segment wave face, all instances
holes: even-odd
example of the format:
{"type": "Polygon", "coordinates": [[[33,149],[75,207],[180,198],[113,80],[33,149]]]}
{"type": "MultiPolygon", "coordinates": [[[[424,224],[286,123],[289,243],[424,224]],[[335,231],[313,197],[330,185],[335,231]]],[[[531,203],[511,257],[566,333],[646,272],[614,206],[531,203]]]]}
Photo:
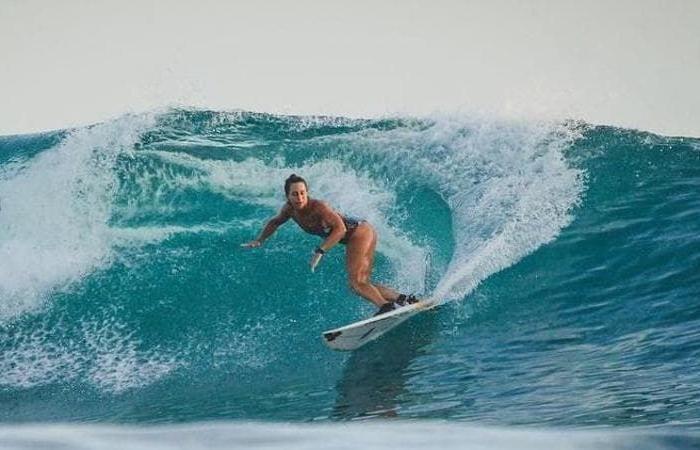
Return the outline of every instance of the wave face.
{"type": "Polygon", "coordinates": [[[698,429],[700,401],[700,141],[570,122],[545,123],[456,116],[363,120],[186,110],[128,116],[85,128],[0,139],[0,422],[64,421],[159,422],[230,420],[314,421],[390,417],[466,421],[499,426],[675,426],[698,429]],[[332,250],[312,275],[306,263],[319,238],[304,234],[290,222],[259,250],[241,248],[284,203],[283,180],[293,172],[307,178],[312,196],[328,201],[339,211],[370,220],[380,233],[374,278],[406,291],[433,294],[445,303],[433,313],[421,315],[390,335],[350,355],[327,351],[320,340],[321,331],[368,316],[374,309],[347,289],[342,246],[332,250]]]}

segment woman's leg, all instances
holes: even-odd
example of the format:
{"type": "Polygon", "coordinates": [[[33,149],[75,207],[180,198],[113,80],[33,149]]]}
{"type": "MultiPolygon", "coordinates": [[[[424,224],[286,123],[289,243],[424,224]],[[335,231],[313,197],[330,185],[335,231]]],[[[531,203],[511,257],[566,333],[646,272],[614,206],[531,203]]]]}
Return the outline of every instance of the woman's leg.
{"type": "Polygon", "coordinates": [[[351,288],[354,292],[373,303],[379,307],[393,299],[393,290],[371,284],[370,279],[373,263],[375,249],[377,240],[375,230],[367,223],[363,223],[357,227],[346,245],[346,264],[349,282],[351,288]]]}
{"type": "Polygon", "coordinates": [[[373,269],[374,265],[374,261],[376,246],[378,238],[376,231],[373,230],[373,239],[372,250],[370,258],[370,273],[369,277],[370,283],[378,289],[383,298],[387,301],[394,301],[398,299],[400,294],[396,291],[390,287],[371,282],[371,273],[373,269]]]}
{"type": "Polygon", "coordinates": [[[400,295],[397,291],[389,287],[374,283],[373,284],[379,291],[384,299],[388,301],[394,301],[398,299],[400,295]]]}

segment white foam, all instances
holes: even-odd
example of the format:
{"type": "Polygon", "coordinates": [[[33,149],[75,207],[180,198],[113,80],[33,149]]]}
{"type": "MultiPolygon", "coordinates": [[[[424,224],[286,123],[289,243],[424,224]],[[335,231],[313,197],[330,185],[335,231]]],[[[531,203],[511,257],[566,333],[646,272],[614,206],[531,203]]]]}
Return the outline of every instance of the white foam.
{"type": "Polygon", "coordinates": [[[83,324],[83,335],[87,344],[87,353],[90,357],[90,363],[88,369],[89,378],[95,385],[103,390],[117,393],[130,389],[146,385],[164,376],[180,365],[174,356],[170,356],[157,347],[146,350],[138,350],[142,343],[134,338],[135,330],[130,330],[123,324],[116,322],[88,322],[83,324]]]}
{"type": "Polygon", "coordinates": [[[68,285],[109,260],[111,243],[108,223],[116,181],[112,168],[119,154],[130,150],[139,135],[153,120],[148,116],[127,116],[115,121],[73,131],[61,143],[14,168],[0,173],[0,196],[2,203],[0,221],[0,318],[8,318],[37,307],[53,289],[68,285]]]}
{"type": "Polygon", "coordinates": [[[426,184],[441,194],[451,208],[455,246],[449,267],[433,293],[436,298],[447,300],[463,298],[487,277],[511,265],[554,238],[571,220],[570,210],[577,204],[584,186],[583,175],[580,171],[568,166],[562,153],[578,135],[576,130],[552,122],[507,121],[486,117],[441,116],[429,118],[422,124],[416,123],[390,130],[363,130],[344,138],[363,151],[381,155],[384,164],[400,174],[411,185],[426,184]]]}
{"type": "Polygon", "coordinates": [[[467,423],[428,421],[377,420],[358,423],[329,423],[311,424],[244,422],[223,422],[153,425],[35,424],[6,426],[0,428],[0,445],[6,449],[50,448],[110,450],[133,449],[205,449],[209,450],[239,448],[302,450],[329,449],[383,449],[422,450],[427,448],[488,450],[497,449],[537,450],[547,448],[566,450],[644,449],[675,449],[694,448],[700,438],[697,432],[675,429],[596,429],[501,427],[490,427],[467,423]]]}
{"type": "Polygon", "coordinates": [[[149,384],[171,372],[182,364],[174,356],[157,347],[145,348],[142,342],[133,336],[137,333],[115,319],[91,319],[79,323],[79,333],[74,336],[65,335],[66,331],[76,328],[73,324],[43,322],[28,333],[1,332],[0,336],[11,350],[5,351],[0,362],[0,386],[23,388],[81,380],[87,380],[95,387],[103,391],[117,393],[149,384]]]}
{"type": "Polygon", "coordinates": [[[30,333],[13,334],[9,333],[2,333],[3,342],[7,344],[10,349],[3,352],[3,358],[0,358],[0,386],[27,388],[60,380],[69,381],[79,372],[81,365],[80,356],[65,348],[65,346],[52,341],[49,333],[45,327],[36,328],[30,333]]]}
{"type": "MultiPolygon", "coordinates": [[[[109,265],[114,259],[116,248],[134,247],[163,240],[177,233],[212,231],[219,231],[208,226],[182,227],[175,226],[126,228],[109,224],[115,210],[114,200],[119,184],[116,163],[120,155],[133,157],[133,146],[144,131],[155,125],[154,115],[130,115],[110,122],[72,131],[60,144],[39,154],[33,158],[5,166],[0,175],[0,320],[15,317],[20,314],[40,307],[52,292],[65,288],[101,267],[109,265]]],[[[136,178],[137,183],[148,184],[149,178],[136,178]]]]}
{"type": "Polygon", "coordinates": [[[455,251],[447,271],[435,290],[435,297],[446,300],[463,298],[487,277],[513,264],[553,239],[572,220],[571,211],[578,202],[584,186],[583,175],[579,170],[569,167],[564,159],[562,152],[571,142],[575,134],[554,124],[535,124],[504,139],[489,134],[477,137],[479,144],[492,151],[486,165],[493,174],[470,189],[452,193],[448,198],[453,214],[453,229],[455,233],[455,251]]]}

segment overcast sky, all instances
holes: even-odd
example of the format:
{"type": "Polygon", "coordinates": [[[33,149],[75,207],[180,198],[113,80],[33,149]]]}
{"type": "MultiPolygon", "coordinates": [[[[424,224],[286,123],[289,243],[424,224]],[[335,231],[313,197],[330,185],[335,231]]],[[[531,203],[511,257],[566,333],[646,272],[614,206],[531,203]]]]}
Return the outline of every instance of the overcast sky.
{"type": "Polygon", "coordinates": [[[97,122],[126,112],[141,111],[172,104],[285,113],[369,116],[397,113],[423,114],[457,111],[484,111],[508,117],[580,118],[594,123],[620,125],[674,135],[700,136],[700,0],[639,1],[455,1],[359,0],[279,1],[154,1],[0,0],[0,134],[22,133],[97,122]]]}

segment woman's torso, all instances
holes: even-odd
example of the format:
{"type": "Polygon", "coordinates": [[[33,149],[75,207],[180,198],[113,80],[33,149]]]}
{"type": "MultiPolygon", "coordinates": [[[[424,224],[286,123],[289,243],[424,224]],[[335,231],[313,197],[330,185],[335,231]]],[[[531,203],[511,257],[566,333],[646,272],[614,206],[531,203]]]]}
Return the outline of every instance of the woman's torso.
{"type": "MultiPolygon", "coordinates": [[[[330,224],[325,222],[318,210],[318,200],[310,200],[309,209],[303,212],[292,210],[292,218],[302,229],[308,233],[323,237],[327,237],[332,233],[332,228],[330,224]]],[[[357,227],[365,221],[338,213],[345,225],[347,230],[345,236],[340,242],[344,244],[357,227]]]]}

